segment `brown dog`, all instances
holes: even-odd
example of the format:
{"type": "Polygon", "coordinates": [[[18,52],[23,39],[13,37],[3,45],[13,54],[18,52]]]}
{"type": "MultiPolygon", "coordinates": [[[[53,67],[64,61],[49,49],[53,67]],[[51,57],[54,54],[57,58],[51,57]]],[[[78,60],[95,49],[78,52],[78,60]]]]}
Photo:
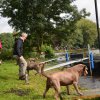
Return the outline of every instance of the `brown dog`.
{"type": "Polygon", "coordinates": [[[41,74],[47,78],[46,87],[46,89],[43,95],[44,99],[46,95],[46,94],[49,89],[49,88],[53,87],[55,90],[55,99],[58,100],[58,97],[60,97],[60,100],[62,100],[62,97],[60,93],[60,86],[66,86],[68,91],[68,95],[69,93],[68,85],[69,85],[73,84],[76,90],[79,95],[81,95],[83,94],[79,91],[78,86],[78,80],[81,75],[84,74],[85,77],[87,74],[88,74],[86,65],[82,64],[78,64],[70,68],[66,68],[68,69],[66,71],[62,71],[54,73],[50,75],[45,74],[43,70],[45,68],[43,67],[42,66],[41,74]]]}
{"type": "Polygon", "coordinates": [[[29,72],[30,70],[34,70],[38,73],[41,73],[41,70],[42,64],[45,64],[41,62],[36,63],[38,62],[31,61],[29,62],[28,63],[27,68],[27,72],[29,76],[29,72]]]}
{"type": "MultiPolygon", "coordinates": [[[[36,62],[37,59],[33,58],[29,58],[27,61],[27,69],[26,69],[29,76],[29,71],[31,70],[35,70],[38,74],[39,72],[39,64],[37,63],[36,62]]],[[[17,58],[17,65],[19,65],[19,58],[17,58]]]]}
{"type": "Polygon", "coordinates": [[[38,73],[41,73],[41,69],[44,65],[45,64],[47,63],[45,62],[36,62],[37,58],[36,59],[34,58],[29,58],[27,62],[27,69],[26,69],[29,76],[29,72],[30,70],[34,70],[38,73]]]}
{"type": "Polygon", "coordinates": [[[29,58],[27,62],[27,69],[26,69],[29,76],[29,71],[32,70],[36,70],[38,73],[38,69],[36,65],[36,61],[35,63],[36,59],[34,58],[29,58]]]}
{"type": "Polygon", "coordinates": [[[28,75],[29,77],[29,72],[30,70],[34,70],[38,73],[35,74],[40,73],[41,73],[41,69],[44,65],[46,63],[40,62],[35,62],[35,59],[33,58],[29,58],[27,62],[27,70],[26,68],[27,72],[25,76],[25,79],[26,83],[29,83],[28,77],[29,79],[28,75]]]}

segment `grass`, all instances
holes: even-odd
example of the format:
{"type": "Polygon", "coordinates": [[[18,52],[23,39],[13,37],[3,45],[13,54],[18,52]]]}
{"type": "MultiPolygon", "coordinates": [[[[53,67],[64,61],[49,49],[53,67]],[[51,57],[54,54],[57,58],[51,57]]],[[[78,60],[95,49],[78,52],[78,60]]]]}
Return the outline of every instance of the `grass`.
{"type": "MultiPolygon", "coordinates": [[[[33,72],[32,70],[30,73],[30,80],[29,78],[30,84],[28,85],[26,85],[25,82],[26,81],[18,80],[18,66],[16,66],[15,61],[5,61],[7,62],[3,62],[3,63],[0,67],[0,100],[20,100],[18,99],[23,100],[54,100],[54,95],[53,97],[54,91],[55,90],[51,89],[48,91],[46,99],[43,99],[42,95],[44,91],[45,87],[45,84],[46,78],[43,78],[45,77],[39,75],[35,75],[35,71],[33,72]]],[[[70,98],[71,97],[66,95],[64,91],[65,91],[65,90],[64,86],[62,89],[63,91],[62,96],[65,98],[69,98],[68,100],[72,100],[70,98]]],[[[71,96],[72,98],[74,95],[71,96]]]]}
{"type": "MultiPolygon", "coordinates": [[[[1,65],[0,66],[0,100],[7,100],[5,99],[10,100],[55,100],[54,97],[54,90],[52,89],[49,90],[45,99],[43,99],[42,95],[44,91],[45,88],[46,78],[43,78],[45,77],[39,75],[35,75],[35,71],[31,71],[30,73],[30,77],[29,80],[30,84],[28,85],[25,84],[25,81],[19,80],[18,79],[18,65],[17,67],[15,61],[6,61],[1,65]]],[[[76,96],[77,96],[77,95],[72,86],[71,87],[71,95],[68,96],[66,93],[66,88],[64,87],[61,88],[62,95],[64,99],[65,100],[73,100],[72,98],[76,96]]]]}

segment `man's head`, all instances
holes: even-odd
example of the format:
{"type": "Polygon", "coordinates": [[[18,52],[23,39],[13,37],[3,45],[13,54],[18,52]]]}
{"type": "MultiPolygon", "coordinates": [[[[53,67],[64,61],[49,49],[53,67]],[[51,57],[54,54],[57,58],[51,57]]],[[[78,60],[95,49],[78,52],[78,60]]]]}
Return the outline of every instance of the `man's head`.
{"type": "Polygon", "coordinates": [[[21,37],[23,41],[26,40],[26,39],[28,35],[25,33],[23,33],[22,32],[21,37]]]}

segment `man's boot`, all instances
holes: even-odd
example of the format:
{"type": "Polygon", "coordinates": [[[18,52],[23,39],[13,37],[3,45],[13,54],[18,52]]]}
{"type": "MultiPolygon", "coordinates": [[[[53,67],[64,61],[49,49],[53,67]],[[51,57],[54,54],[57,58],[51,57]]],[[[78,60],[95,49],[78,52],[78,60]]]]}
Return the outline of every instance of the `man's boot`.
{"type": "Polygon", "coordinates": [[[25,80],[25,75],[21,75],[23,76],[19,76],[19,80],[25,80]]]}

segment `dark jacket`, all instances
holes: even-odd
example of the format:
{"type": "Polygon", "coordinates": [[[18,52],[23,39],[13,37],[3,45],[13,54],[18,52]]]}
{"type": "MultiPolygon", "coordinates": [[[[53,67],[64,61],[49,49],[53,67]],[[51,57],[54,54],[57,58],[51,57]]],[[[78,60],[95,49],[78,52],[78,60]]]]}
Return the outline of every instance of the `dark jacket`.
{"type": "Polygon", "coordinates": [[[23,54],[23,40],[20,38],[16,39],[15,41],[13,53],[13,55],[18,55],[16,56],[21,57],[23,54]]]}

